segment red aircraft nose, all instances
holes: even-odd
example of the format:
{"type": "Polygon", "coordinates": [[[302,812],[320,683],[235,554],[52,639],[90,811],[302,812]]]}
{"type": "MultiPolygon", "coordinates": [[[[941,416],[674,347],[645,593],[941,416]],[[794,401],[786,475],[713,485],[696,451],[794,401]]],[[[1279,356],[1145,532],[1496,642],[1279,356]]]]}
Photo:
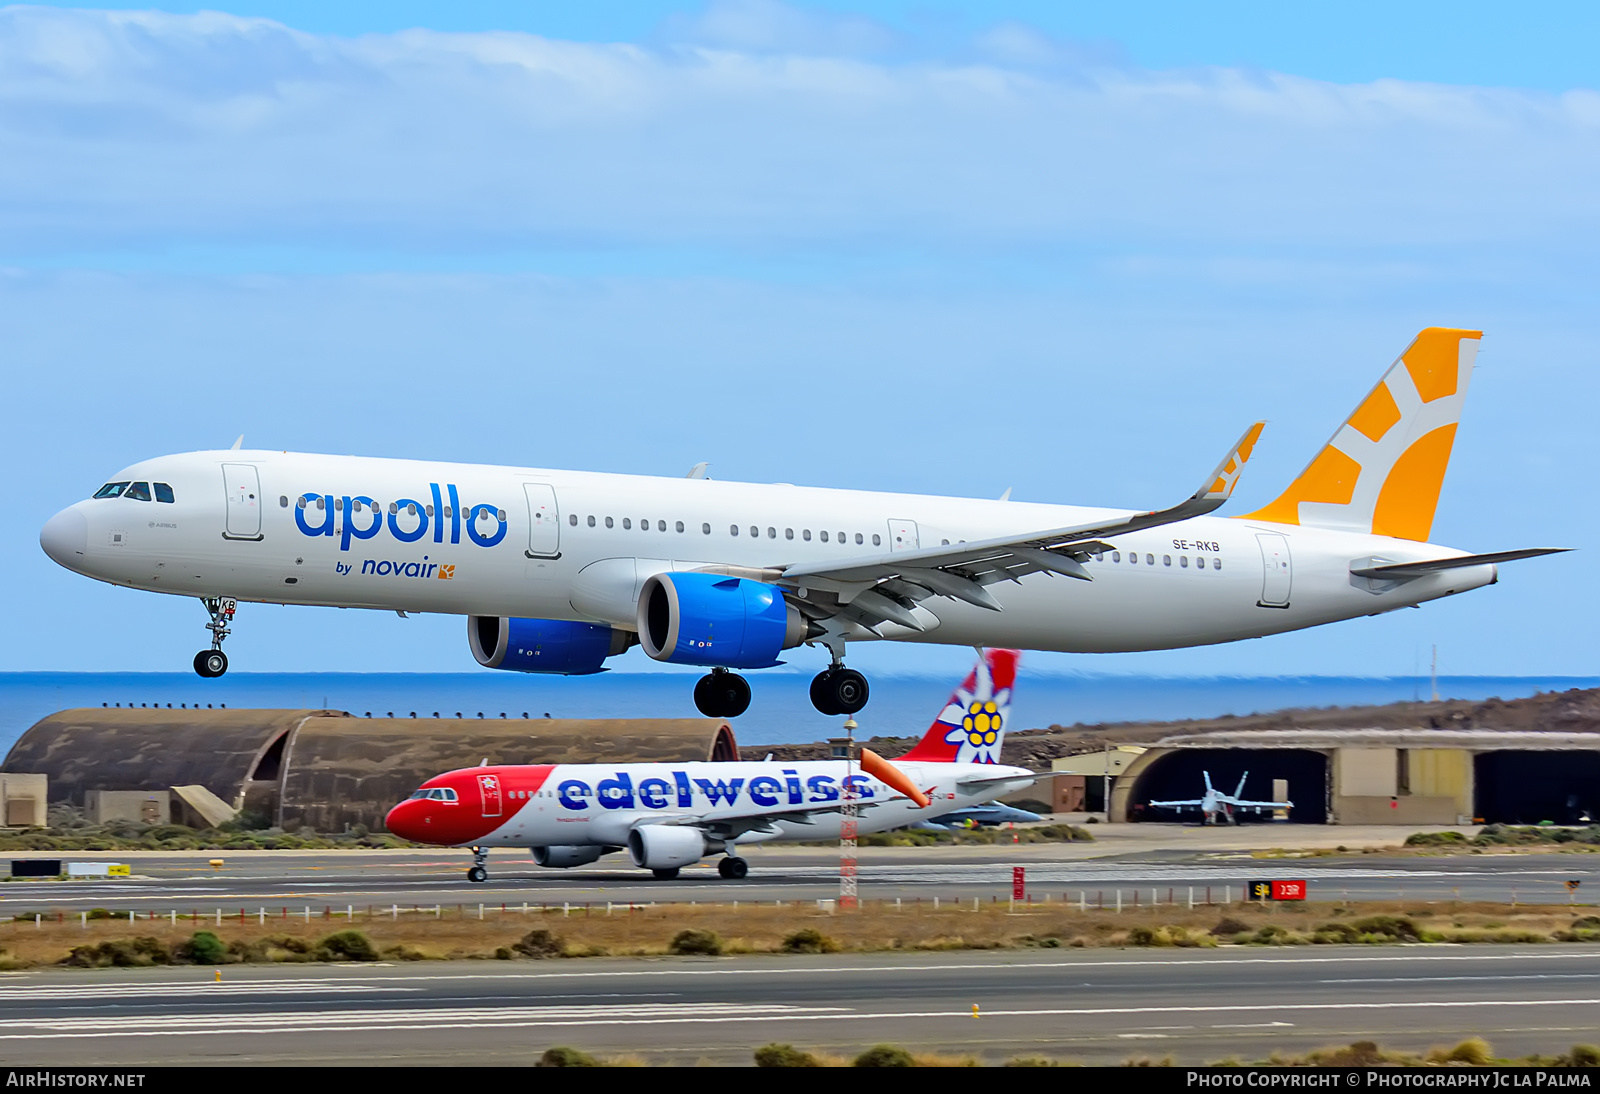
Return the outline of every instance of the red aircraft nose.
{"type": "Polygon", "coordinates": [[[437,803],[428,800],[408,799],[394,806],[386,816],[385,825],[389,832],[403,839],[421,843],[437,843],[448,842],[434,833],[432,809],[437,803]]]}

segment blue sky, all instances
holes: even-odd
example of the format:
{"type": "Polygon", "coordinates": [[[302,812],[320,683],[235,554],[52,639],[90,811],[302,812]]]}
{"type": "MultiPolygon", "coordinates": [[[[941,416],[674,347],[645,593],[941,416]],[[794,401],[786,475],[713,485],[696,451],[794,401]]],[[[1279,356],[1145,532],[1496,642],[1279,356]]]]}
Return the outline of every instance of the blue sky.
{"type": "MultiPolygon", "coordinates": [[[[1596,530],[1591,449],[1600,95],[1593,50],[1600,10],[1576,5],[1350,4],[1320,15],[1267,4],[785,4],[746,1],[708,4],[244,4],[229,9],[0,7],[0,358],[8,381],[1,444],[15,472],[0,551],[14,580],[0,669],[181,669],[203,636],[197,605],[103,586],[56,569],[37,549],[37,527],[120,466],[147,455],[246,442],[274,447],[673,474],[706,459],[717,477],[1088,503],[1152,508],[1181,496],[1250,419],[1272,422],[1237,499],[1238,512],[1273,497],[1421,326],[1460,324],[1487,332],[1434,537],[1470,550],[1586,545],[1596,530]]],[[[1232,646],[1144,655],[1035,658],[1063,671],[1409,674],[1436,642],[1449,673],[1591,674],[1596,581],[1579,554],[1505,567],[1500,586],[1426,609],[1232,646]]],[[[459,620],[249,607],[229,650],[241,670],[470,668],[459,620]]],[[[967,654],[902,648],[862,651],[863,668],[953,671],[967,654]]]]}

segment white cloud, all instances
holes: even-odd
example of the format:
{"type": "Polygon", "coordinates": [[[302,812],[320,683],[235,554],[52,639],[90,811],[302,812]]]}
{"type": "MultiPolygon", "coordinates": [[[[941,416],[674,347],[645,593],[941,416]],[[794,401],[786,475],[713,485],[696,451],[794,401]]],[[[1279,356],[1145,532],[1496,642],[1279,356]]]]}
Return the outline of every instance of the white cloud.
{"type": "Polygon", "coordinates": [[[1383,81],[1351,86],[1229,70],[1153,73],[1076,61],[1026,28],[1000,27],[978,44],[982,63],[872,60],[871,28],[763,2],[712,7],[685,46],[580,45],[521,34],[448,34],[420,31],[342,39],[303,34],[264,20],[17,8],[0,9],[0,250],[12,257],[184,241],[394,249],[689,245],[827,248],[859,245],[1064,248],[1080,244],[1356,249],[1405,245],[1569,248],[1595,231],[1600,115],[1593,93],[1546,94],[1383,81]]]}

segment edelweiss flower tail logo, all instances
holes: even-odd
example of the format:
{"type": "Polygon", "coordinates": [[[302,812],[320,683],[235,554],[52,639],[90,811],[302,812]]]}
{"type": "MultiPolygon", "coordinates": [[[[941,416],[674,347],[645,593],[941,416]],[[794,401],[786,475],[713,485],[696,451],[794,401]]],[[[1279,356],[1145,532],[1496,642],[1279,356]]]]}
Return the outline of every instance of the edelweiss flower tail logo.
{"type": "Polygon", "coordinates": [[[912,760],[998,764],[1006,727],[1020,652],[1013,650],[982,650],[979,662],[953,695],[918,746],[901,759],[912,760]]]}

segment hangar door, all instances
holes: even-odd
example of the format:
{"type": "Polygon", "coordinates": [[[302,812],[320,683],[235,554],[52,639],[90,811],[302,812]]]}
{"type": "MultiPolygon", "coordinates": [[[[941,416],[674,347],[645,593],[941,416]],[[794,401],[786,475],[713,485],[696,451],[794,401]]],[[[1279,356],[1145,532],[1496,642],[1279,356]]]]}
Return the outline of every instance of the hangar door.
{"type": "Polygon", "coordinates": [[[1532,824],[1547,821],[1557,824],[1590,824],[1600,817],[1600,751],[1580,750],[1505,750],[1480,753],[1474,757],[1475,814],[1487,823],[1532,824]]]}
{"type": "MultiPolygon", "coordinates": [[[[1288,817],[1290,823],[1326,824],[1327,820],[1329,761],[1323,752],[1305,749],[1229,749],[1180,749],[1158,759],[1139,775],[1128,802],[1128,820],[1175,821],[1180,816],[1172,810],[1148,808],[1151,800],[1192,800],[1202,797],[1207,772],[1214,787],[1232,795],[1242,776],[1247,776],[1242,797],[1255,800],[1273,800],[1274,780],[1287,780],[1287,799],[1295,804],[1288,817]]],[[[1241,823],[1271,822],[1271,813],[1261,814],[1240,814],[1241,823]]],[[[1181,818],[1192,824],[1197,814],[1186,811],[1181,818]]]]}

